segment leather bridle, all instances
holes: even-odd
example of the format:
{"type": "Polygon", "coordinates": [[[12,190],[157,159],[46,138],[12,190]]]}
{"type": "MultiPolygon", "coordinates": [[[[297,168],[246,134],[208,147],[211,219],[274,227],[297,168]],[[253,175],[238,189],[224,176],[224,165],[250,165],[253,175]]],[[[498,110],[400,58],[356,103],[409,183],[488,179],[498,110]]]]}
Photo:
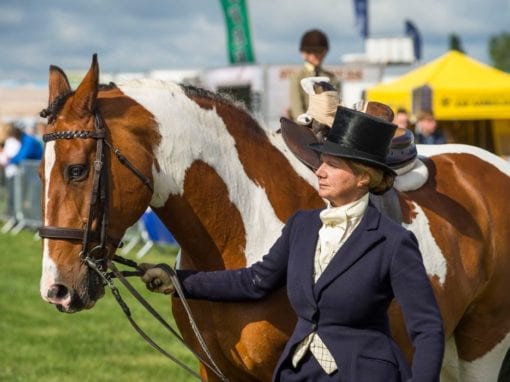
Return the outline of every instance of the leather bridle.
{"type": "Polygon", "coordinates": [[[86,130],[72,130],[49,133],[42,135],[45,143],[56,140],[85,139],[96,139],[96,155],[93,167],[93,181],[90,198],[88,216],[84,229],[49,226],[42,226],[39,231],[39,235],[46,239],[69,240],[82,240],[81,260],[95,268],[105,270],[108,259],[108,243],[116,249],[122,246],[121,240],[108,235],[108,214],[109,192],[108,188],[109,174],[109,167],[106,162],[106,146],[113,152],[121,163],[132,171],[152,193],[153,187],[150,180],[127,160],[122,153],[109,142],[106,137],[106,126],[99,112],[94,112],[94,131],[86,130]],[[89,249],[89,243],[97,243],[97,245],[89,249]],[[93,229],[93,223],[96,219],[96,225],[93,229]]]}
{"type": "MultiPolygon", "coordinates": [[[[168,265],[164,268],[171,276],[174,285],[184,307],[194,333],[207,359],[192,349],[184,340],[133,287],[124,277],[129,276],[141,276],[137,263],[114,254],[110,259],[138,270],[131,272],[118,270],[110,260],[107,244],[112,245],[114,249],[120,248],[122,244],[121,240],[108,235],[108,215],[109,191],[108,187],[109,171],[105,153],[107,147],[114,153],[117,159],[142,181],[145,186],[153,193],[153,186],[149,178],[129,162],[125,156],[107,140],[106,125],[100,114],[96,111],[94,115],[94,131],[86,130],[75,130],[61,131],[44,134],[42,139],[45,143],[56,140],[67,139],[96,139],[96,155],[93,168],[93,181],[90,199],[88,217],[84,229],[50,226],[42,226],[39,230],[39,235],[45,239],[76,241],[82,240],[81,259],[87,266],[101,277],[104,285],[109,287],[116,300],[132,326],[152,347],[183,368],[198,379],[201,379],[200,375],[162,348],[147,335],[133,319],[129,308],[122,298],[118,289],[113,283],[112,278],[118,278],[121,282],[142,305],[149,312],[206,366],[223,381],[229,381],[215,363],[211,353],[198,329],[175,272],[168,265]],[[90,249],[89,243],[99,243],[90,249]],[[95,220],[97,221],[95,228],[92,227],[95,220]]],[[[50,115],[50,120],[56,117],[46,109],[41,112],[42,117],[50,115]]]]}

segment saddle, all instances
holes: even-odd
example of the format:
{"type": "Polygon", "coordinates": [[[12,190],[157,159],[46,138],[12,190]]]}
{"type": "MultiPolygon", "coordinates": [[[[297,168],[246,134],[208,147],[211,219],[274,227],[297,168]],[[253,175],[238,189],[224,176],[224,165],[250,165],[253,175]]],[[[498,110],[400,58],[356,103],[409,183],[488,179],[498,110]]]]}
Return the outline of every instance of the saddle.
{"type": "MultiPolygon", "coordinates": [[[[319,167],[321,163],[319,154],[311,149],[309,145],[313,143],[321,142],[325,140],[329,131],[330,127],[320,123],[313,119],[311,123],[307,125],[298,124],[286,118],[280,118],[281,128],[280,130],[283,138],[290,151],[303,163],[314,172],[319,167]]],[[[403,175],[414,168],[417,161],[417,151],[414,139],[414,135],[411,130],[400,128],[397,129],[391,142],[389,152],[386,161],[389,166],[396,171],[399,177],[403,175]]],[[[380,211],[384,213],[399,223],[403,222],[396,189],[392,188],[391,190],[380,196],[370,195],[372,201],[380,211]]],[[[394,114],[392,110],[387,105],[376,102],[368,102],[366,105],[366,113],[392,122],[394,114]]]]}

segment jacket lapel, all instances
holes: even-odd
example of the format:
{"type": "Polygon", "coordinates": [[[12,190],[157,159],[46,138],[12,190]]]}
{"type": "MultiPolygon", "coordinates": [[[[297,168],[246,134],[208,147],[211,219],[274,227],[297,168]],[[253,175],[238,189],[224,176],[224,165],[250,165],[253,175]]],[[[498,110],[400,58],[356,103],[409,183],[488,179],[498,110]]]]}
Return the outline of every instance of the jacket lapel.
{"type": "Polygon", "coordinates": [[[361,257],[365,254],[378,242],[384,238],[378,229],[380,217],[380,212],[369,202],[367,210],[361,221],[351,235],[335,255],[315,284],[315,295],[317,300],[320,295],[320,292],[335,279],[343,273],[361,257]]]}

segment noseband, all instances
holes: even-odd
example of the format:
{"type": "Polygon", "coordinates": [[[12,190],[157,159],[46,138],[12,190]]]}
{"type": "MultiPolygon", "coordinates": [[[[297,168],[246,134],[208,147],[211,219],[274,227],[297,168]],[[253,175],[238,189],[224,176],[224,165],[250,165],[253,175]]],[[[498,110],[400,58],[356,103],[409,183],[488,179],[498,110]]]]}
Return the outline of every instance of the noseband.
{"type": "Polygon", "coordinates": [[[94,114],[94,131],[86,130],[72,130],[49,133],[43,135],[43,142],[65,139],[96,139],[96,156],[93,168],[93,182],[90,200],[88,217],[84,229],[49,226],[42,226],[39,231],[41,238],[60,240],[82,240],[82,249],[80,253],[81,260],[93,269],[105,269],[108,258],[108,243],[117,249],[122,246],[121,238],[113,238],[107,234],[109,192],[108,188],[109,172],[109,167],[106,162],[105,150],[107,146],[112,151],[120,162],[134,173],[152,193],[153,187],[150,180],[128,161],[121,152],[106,139],[106,124],[97,110],[94,114]],[[90,250],[89,243],[99,243],[90,250]],[[92,222],[97,219],[96,227],[92,229],[92,222]]]}

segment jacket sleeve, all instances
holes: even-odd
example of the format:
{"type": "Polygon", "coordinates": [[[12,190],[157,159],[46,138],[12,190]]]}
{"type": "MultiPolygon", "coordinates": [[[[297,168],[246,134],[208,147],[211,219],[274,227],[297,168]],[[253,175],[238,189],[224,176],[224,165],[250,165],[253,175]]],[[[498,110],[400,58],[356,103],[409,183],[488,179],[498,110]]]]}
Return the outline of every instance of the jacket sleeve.
{"type": "Polygon", "coordinates": [[[290,115],[291,119],[295,120],[300,115],[306,112],[305,108],[306,103],[304,99],[305,95],[300,83],[301,77],[300,72],[296,72],[291,75],[290,80],[289,90],[290,104],[290,115]]]}
{"type": "Polygon", "coordinates": [[[412,364],[412,382],[438,382],[444,351],[444,335],[442,318],[433,291],[431,284],[426,272],[416,238],[412,232],[406,231],[397,241],[391,264],[391,283],[397,301],[402,309],[408,333],[412,341],[415,351],[412,364]]]}
{"type": "Polygon", "coordinates": [[[189,270],[177,270],[177,275],[182,285],[184,293],[187,298],[215,301],[238,301],[260,299],[272,291],[286,284],[287,267],[289,252],[289,238],[294,215],[289,220],[282,230],[282,234],[262,260],[247,268],[206,272],[189,270]]]}

